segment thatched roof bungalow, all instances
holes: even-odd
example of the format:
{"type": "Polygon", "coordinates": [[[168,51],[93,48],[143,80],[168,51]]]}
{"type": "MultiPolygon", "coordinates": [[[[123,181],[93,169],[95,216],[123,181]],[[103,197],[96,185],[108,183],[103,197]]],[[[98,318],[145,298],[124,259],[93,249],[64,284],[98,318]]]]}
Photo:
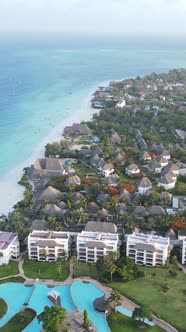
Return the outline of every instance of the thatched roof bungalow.
{"type": "Polygon", "coordinates": [[[39,195],[38,200],[41,201],[50,201],[60,198],[61,195],[62,197],[62,193],[58,190],[52,187],[53,186],[48,186],[47,188],[43,190],[41,194],[39,195]]]}
{"type": "Polygon", "coordinates": [[[42,210],[45,214],[46,215],[50,217],[59,216],[63,216],[64,213],[62,209],[60,208],[55,204],[47,204],[42,210]]]}
{"type": "Polygon", "coordinates": [[[93,303],[95,310],[99,311],[100,312],[104,312],[104,313],[108,311],[108,299],[105,295],[103,296],[102,296],[98,298],[95,299],[93,303]]]}

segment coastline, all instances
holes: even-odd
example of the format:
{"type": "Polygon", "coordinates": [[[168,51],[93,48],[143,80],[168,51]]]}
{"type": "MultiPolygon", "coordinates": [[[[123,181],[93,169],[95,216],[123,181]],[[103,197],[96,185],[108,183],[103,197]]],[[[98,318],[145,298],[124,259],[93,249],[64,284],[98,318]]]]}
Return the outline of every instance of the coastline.
{"type": "Polygon", "coordinates": [[[103,85],[103,86],[108,85],[110,81],[98,83],[94,89],[92,88],[82,103],[80,107],[77,106],[78,111],[74,111],[65,119],[59,124],[51,130],[51,131],[35,148],[32,156],[11,170],[1,182],[0,180],[1,190],[3,194],[0,201],[0,215],[7,215],[13,211],[13,207],[18,201],[22,200],[25,188],[17,183],[21,178],[23,173],[23,169],[30,166],[34,163],[36,159],[44,156],[45,146],[47,143],[51,143],[55,141],[59,141],[64,138],[62,134],[65,127],[70,125],[74,122],[88,121],[92,119],[93,114],[100,111],[91,107],[91,99],[93,94],[98,87],[98,86],[103,85]]]}

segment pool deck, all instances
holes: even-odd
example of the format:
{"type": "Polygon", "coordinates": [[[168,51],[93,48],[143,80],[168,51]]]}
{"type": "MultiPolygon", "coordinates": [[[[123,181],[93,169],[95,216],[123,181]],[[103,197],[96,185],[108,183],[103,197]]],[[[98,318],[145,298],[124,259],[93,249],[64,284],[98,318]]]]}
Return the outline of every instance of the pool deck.
{"type": "MultiPolygon", "coordinates": [[[[72,261],[70,263],[70,272],[68,277],[65,281],[59,282],[61,281],[56,281],[49,279],[38,279],[40,278],[33,279],[26,277],[24,273],[23,266],[24,261],[22,257],[22,256],[18,259],[19,263],[18,266],[19,270],[19,274],[6,277],[0,278],[0,280],[5,280],[11,277],[15,277],[19,276],[25,279],[24,285],[25,284],[30,285],[41,284],[54,286],[57,285],[71,285],[73,282],[78,281],[88,281],[93,283],[99,288],[108,296],[112,293],[112,289],[102,284],[98,281],[87,276],[87,277],[72,278],[74,265],[72,261]]],[[[83,330],[82,324],[83,322],[83,313],[78,309],[73,313],[69,313],[70,320],[71,320],[74,326],[74,332],[83,330]]],[[[168,323],[163,320],[159,319],[154,315],[153,316],[153,322],[157,325],[161,327],[163,329],[168,332],[179,332],[179,331],[168,323]]],[[[122,300],[121,304],[128,309],[133,311],[135,308],[139,307],[138,305],[124,296],[122,296],[122,300]]],[[[94,332],[98,332],[96,328],[92,322],[92,328],[90,331],[94,332]]]]}

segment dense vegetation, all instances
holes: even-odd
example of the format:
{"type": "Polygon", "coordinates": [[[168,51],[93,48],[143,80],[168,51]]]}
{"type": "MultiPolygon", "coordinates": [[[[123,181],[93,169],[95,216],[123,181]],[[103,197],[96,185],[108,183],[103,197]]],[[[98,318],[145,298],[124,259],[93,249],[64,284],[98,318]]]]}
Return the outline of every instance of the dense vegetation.
{"type": "Polygon", "coordinates": [[[1,332],[20,332],[24,330],[32,321],[36,316],[36,312],[32,309],[28,308],[26,308],[12,317],[8,322],[7,324],[6,324],[2,327],[0,329],[1,332]]]}
{"type": "Polygon", "coordinates": [[[4,316],[7,311],[8,308],[6,302],[2,299],[0,297],[0,319],[4,316]]]}

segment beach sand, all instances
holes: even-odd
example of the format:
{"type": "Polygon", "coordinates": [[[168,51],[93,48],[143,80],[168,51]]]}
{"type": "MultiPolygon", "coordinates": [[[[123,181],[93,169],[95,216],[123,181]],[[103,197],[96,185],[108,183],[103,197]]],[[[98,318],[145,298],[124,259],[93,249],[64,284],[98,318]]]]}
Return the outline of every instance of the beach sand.
{"type": "Polygon", "coordinates": [[[91,104],[90,101],[92,97],[92,91],[84,101],[81,106],[66,119],[54,128],[45,139],[41,141],[35,149],[34,152],[30,158],[20,165],[15,167],[11,171],[4,179],[1,183],[1,188],[0,211],[0,215],[7,215],[13,210],[13,206],[19,201],[23,199],[24,187],[18,185],[18,182],[21,178],[23,173],[23,169],[33,164],[37,158],[44,156],[45,147],[47,143],[50,143],[55,141],[59,141],[64,138],[62,135],[64,127],[71,125],[74,123],[79,123],[82,121],[87,121],[92,119],[92,115],[98,111],[91,108],[91,104]]]}

